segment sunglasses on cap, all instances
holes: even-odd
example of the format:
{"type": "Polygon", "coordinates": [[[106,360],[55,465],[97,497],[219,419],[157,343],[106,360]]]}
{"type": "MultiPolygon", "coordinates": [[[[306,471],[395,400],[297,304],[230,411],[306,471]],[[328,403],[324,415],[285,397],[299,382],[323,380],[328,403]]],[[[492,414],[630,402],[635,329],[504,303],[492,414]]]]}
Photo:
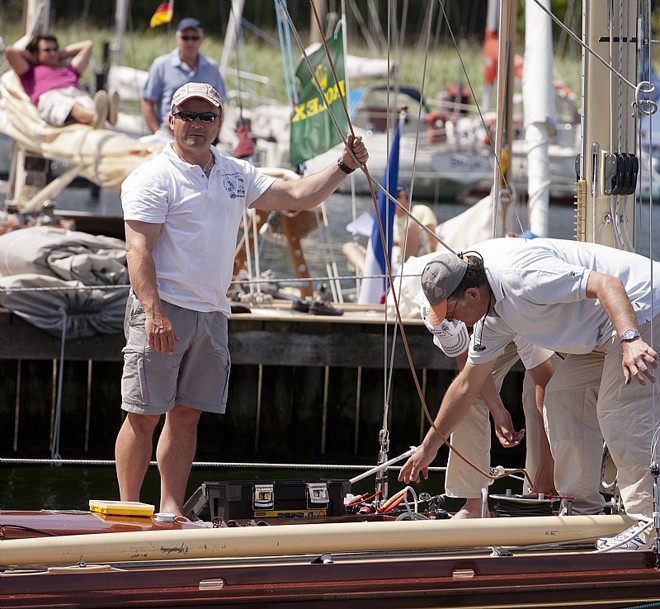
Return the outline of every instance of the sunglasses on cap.
{"type": "Polygon", "coordinates": [[[181,40],[186,41],[199,41],[201,38],[201,36],[180,36],[181,40]]]}
{"type": "Polygon", "coordinates": [[[199,118],[202,123],[211,123],[220,118],[220,115],[213,112],[203,112],[199,113],[191,111],[180,111],[172,114],[173,117],[178,118],[185,122],[194,122],[196,118],[199,118]]]}

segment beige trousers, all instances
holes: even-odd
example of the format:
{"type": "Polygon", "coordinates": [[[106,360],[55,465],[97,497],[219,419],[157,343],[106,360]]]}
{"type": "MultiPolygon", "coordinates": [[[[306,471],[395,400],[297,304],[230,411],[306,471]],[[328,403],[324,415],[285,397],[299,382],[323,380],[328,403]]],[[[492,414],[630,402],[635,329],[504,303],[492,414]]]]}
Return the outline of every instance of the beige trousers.
{"type": "MultiPolygon", "coordinates": [[[[464,419],[451,435],[450,444],[467,459],[483,471],[488,472],[490,467],[491,436],[489,411],[481,399],[476,399],[464,419]]],[[[480,498],[482,489],[488,486],[489,480],[469,465],[452,451],[450,451],[447,467],[445,489],[447,496],[459,498],[480,498]]],[[[523,405],[526,429],[526,443],[527,447],[525,468],[532,478],[539,466],[539,458],[537,449],[539,429],[535,395],[535,386],[528,373],[525,373],[523,389],[523,405]]],[[[496,385],[499,391],[506,375],[519,358],[515,343],[511,342],[506,348],[503,354],[498,357],[492,371],[496,385]]],[[[523,492],[530,492],[527,487],[523,492]]]]}
{"type": "MultiPolygon", "coordinates": [[[[635,380],[624,386],[619,340],[616,336],[595,350],[585,355],[568,355],[558,367],[546,389],[545,402],[546,426],[555,463],[554,476],[557,490],[559,494],[574,497],[573,508],[575,513],[594,514],[602,510],[605,502],[601,494],[601,464],[604,440],[617,470],[617,481],[626,512],[632,517],[652,517],[652,479],[650,473],[652,435],[660,420],[659,383],[642,386],[635,380]]],[[[656,345],[651,336],[651,322],[638,328],[648,345],[656,345]]],[[[660,314],[654,319],[654,326],[660,325],[660,314]]]]}

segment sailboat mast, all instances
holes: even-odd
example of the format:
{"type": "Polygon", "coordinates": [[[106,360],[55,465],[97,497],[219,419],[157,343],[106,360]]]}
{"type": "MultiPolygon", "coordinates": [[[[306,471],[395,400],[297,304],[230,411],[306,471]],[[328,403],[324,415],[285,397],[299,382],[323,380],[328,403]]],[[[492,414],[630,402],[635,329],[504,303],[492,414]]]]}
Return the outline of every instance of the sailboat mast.
{"type": "Polygon", "coordinates": [[[516,20],[515,3],[511,0],[503,0],[500,7],[497,94],[497,126],[495,142],[495,156],[493,200],[494,209],[492,235],[502,235],[506,227],[507,212],[511,201],[512,124],[514,57],[515,52],[514,45],[516,29],[516,20]]]}
{"type": "Polygon", "coordinates": [[[525,50],[523,70],[523,100],[524,118],[527,161],[528,223],[531,232],[542,237],[549,235],[549,207],[550,189],[549,146],[550,133],[556,131],[552,52],[553,46],[551,22],[550,18],[541,8],[550,9],[550,0],[539,0],[540,7],[535,2],[525,2],[525,50]]]}
{"type": "Polygon", "coordinates": [[[128,0],[117,0],[115,10],[115,26],[116,30],[115,35],[114,51],[113,66],[120,66],[122,59],[124,47],[124,39],[128,15],[128,0]]]}
{"type": "MultiPolygon", "coordinates": [[[[633,250],[634,218],[634,192],[639,161],[635,154],[635,119],[632,115],[635,90],[586,49],[583,49],[582,70],[582,147],[576,213],[576,236],[579,241],[593,242],[628,250],[633,250]]],[[[583,42],[628,81],[636,82],[636,54],[638,3],[621,0],[610,3],[583,0],[583,42]]]]}

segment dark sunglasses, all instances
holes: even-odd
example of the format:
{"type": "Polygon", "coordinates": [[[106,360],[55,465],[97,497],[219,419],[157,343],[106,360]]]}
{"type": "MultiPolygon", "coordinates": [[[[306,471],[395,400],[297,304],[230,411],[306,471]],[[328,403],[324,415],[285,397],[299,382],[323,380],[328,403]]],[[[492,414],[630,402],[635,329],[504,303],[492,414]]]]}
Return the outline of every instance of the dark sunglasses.
{"type": "Polygon", "coordinates": [[[445,319],[448,321],[453,321],[454,319],[455,311],[460,298],[457,298],[454,302],[451,312],[446,314],[445,319]]]}
{"type": "Polygon", "coordinates": [[[203,112],[199,113],[191,111],[182,111],[171,114],[174,118],[178,117],[185,122],[194,122],[198,117],[202,123],[211,123],[220,118],[220,115],[213,112],[203,112]]]}
{"type": "Polygon", "coordinates": [[[47,53],[53,53],[58,51],[59,50],[58,47],[49,47],[47,48],[38,49],[42,52],[47,53]]]}
{"type": "Polygon", "coordinates": [[[199,36],[181,36],[180,38],[184,41],[198,41],[202,38],[199,36]]]}

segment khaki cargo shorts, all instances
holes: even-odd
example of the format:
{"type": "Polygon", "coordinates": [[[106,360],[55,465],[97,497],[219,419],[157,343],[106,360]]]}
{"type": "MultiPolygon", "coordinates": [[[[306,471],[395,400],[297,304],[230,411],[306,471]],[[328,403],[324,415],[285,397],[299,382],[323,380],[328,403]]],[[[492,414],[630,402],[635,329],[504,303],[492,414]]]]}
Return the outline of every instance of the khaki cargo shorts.
{"type": "Polygon", "coordinates": [[[133,413],[159,415],[165,413],[178,404],[203,411],[221,414],[225,412],[231,363],[228,348],[228,318],[220,312],[198,312],[163,302],[165,312],[171,320],[179,340],[175,342],[175,352],[171,355],[154,351],[148,344],[145,329],[145,312],[137,297],[130,295],[127,307],[127,343],[123,350],[124,364],[121,386],[122,400],[122,409],[133,413]]]}

